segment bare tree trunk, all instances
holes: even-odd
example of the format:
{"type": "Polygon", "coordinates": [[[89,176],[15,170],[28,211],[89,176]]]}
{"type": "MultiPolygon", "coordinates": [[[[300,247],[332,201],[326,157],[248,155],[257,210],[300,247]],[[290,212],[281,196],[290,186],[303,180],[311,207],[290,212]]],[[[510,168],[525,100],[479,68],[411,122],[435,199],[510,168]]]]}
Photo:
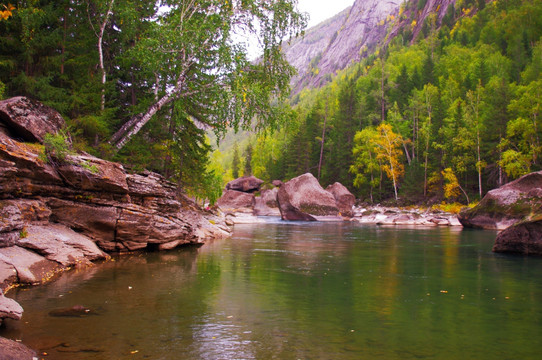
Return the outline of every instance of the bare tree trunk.
{"type": "Polygon", "coordinates": [[[172,91],[167,93],[148,108],[146,112],[135,116],[127,122],[113,135],[109,141],[109,143],[119,150],[136,134],[140,131],[143,126],[159,111],[165,106],[177,98],[181,93],[181,91],[185,83],[185,76],[191,65],[185,65],[185,68],[177,79],[176,86],[172,91]]]}
{"type": "Polygon", "coordinates": [[[328,111],[328,105],[327,100],[326,98],[324,121],[322,133],[321,145],[319,162],[318,167],[318,174],[317,179],[320,180],[321,174],[321,170],[323,159],[323,155],[325,136],[326,127],[328,111]]]}
{"type": "Polygon", "coordinates": [[[405,141],[401,142],[403,143],[404,151],[406,155],[407,159],[408,166],[409,165],[410,165],[412,160],[411,158],[405,141]]]}
{"type": "MultiPolygon", "coordinates": [[[[370,194],[371,204],[375,203],[374,202],[373,197],[373,187],[374,179],[373,170],[371,170],[371,177],[370,190],[370,194]]],[[[368,153],[369,154],[370,162],[372,162],[372,154],[370,150],[368,153]]]]}
{"type": "MultiPolygon", "coordinates": [[[[105,17],[103,21],[100,25],[99,31],[96,35],[98,39],[99,68],[101,72],[102,93],[101,98],[101,110],[103,111],[105,108],[105,91],[106,77],[107,77],[104,63],[103,40],[106,26],[109,20],[113,13],[112,9],[114,5],[115,0],[110,0],[107,11],[105,17]]],[[[89,21],[94,30],[90,16],[90,13],[88,10],[89,21]]]]}
{"type": "Polygon", "coordinates": [[[384,61],[382,56],[381,61],[381,122],[384,122],[385,120],[385,101],[384,80],[384,61]]]}

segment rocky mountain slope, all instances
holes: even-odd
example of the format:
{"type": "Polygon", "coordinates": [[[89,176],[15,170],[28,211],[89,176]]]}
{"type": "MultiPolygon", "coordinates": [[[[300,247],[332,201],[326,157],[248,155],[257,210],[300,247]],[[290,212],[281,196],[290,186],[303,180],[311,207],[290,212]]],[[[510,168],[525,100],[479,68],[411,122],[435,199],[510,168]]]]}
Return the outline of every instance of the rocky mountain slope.
{"type": "Polygon", "coordinates": [[[416,39],[421,30],[426,19],[431,14],[436,14],[438,27],[450,4],[455,4],[455,0],[427,0],[423,8],[418,9],[416,1],[406,2],[402,0],[356,0],[352,6],[329,20],[307,31],[304,38],[294,40],[290,45],[284,47],[285,56],[298,71],[298,75],[292,80],[292,88],[294,93],[298,93],[305,87],[318,87],[326,83],[330,76],[354,62],[358,62],[364,57],[372,54],[377,47],[384,45],[407,28],[412,35],[412,39],[416,39]]]}

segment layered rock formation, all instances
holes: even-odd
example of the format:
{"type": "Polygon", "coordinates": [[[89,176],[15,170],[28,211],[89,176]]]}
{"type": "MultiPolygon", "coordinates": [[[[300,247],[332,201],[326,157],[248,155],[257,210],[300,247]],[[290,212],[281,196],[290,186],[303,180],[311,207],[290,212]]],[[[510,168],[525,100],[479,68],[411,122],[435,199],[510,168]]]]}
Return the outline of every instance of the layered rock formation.
{"type": "Polygon", "coordinates": [[[43,282],[59,271],[74,266],[88,265],[93,261],[108,258],[107,252],[125,252],[144,249],[160,250],[173,248],[185,244],[199,244],[209,239],[228,236],[230,231],[219,218],[204,213],[172,184],[156,173],[129,174],[120,164],[107,161],[85,154],[68,153],[63,160],[48,161],[45,157],[43,141],[46,132],[55,133],[64,127],[64,120],[57,112],[39,103],[23,98],[14,98],[0,102],[0,226],[0,288],[5,289],[16,283],[33,284],[43,282]]]}
{"type": "Polygon", "coordinates": [[[542,171],[526,175],[497,189],[492,190],[487,193],[477,206],[471,209],[466,209],[460,213],[459,219],[463,226],[474,228],[492,229],[503,230],[521,221],[528,221],[541,212],[542,206],[542,171]]]}

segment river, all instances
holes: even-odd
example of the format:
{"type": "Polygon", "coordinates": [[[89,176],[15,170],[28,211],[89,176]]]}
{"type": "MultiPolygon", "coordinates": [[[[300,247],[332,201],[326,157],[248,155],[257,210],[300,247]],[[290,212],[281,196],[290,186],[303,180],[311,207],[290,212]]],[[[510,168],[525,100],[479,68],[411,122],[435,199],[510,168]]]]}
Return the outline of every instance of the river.
{"type": "Polygon", "coordinates": [[[7,293],[25,308],[21,322],[10,321],[0,335],[18,340],[39,351],[43,359],[390,359],[539,359],[542,340],[542,259],[491,253],[496,232],[455,228],[418,228],[373,226],[348,223],[284,223],[235,225],[233,238],[208,243],[202,247],[124,256],[88,269],[66,272],[45,286],[15,289],[7,293]],[[92,310],[82,317],[56,317],[49,312],[81,304],[92,310]]]}

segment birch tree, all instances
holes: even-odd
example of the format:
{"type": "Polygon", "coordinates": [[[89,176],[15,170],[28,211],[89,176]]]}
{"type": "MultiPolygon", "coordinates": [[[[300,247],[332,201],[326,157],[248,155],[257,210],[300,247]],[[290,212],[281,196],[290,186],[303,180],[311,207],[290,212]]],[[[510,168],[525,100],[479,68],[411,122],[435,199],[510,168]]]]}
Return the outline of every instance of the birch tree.
{"type": "Polygon", "coordinates": [[[263,129],[276,126],[277,122],[286,116],[286,108],[283,104],[289,89],[289,80],[294,71],[281,54],[281,45],[283,41],[301,34],[305,26],[305,17],[296,11],[297,0],[165,0],[161,2],[165,11],[156,14],[151,27],[139,40],[133,50],[133,57],[139,59],[142,69],[152,73],[158,73],[157,100],[151,102],[145,111],[134,116],[123,124],[110,139],[109,143],[119,150],[153,118],[161,109],[181,99],[186,113],[201,126],[209,126],[220,134],[226,127],[263,129]],[[263,54],[258,61],[250,61],[246,44],[233,41],[236,33],[251,34],[257,39],[263,54]]]}

